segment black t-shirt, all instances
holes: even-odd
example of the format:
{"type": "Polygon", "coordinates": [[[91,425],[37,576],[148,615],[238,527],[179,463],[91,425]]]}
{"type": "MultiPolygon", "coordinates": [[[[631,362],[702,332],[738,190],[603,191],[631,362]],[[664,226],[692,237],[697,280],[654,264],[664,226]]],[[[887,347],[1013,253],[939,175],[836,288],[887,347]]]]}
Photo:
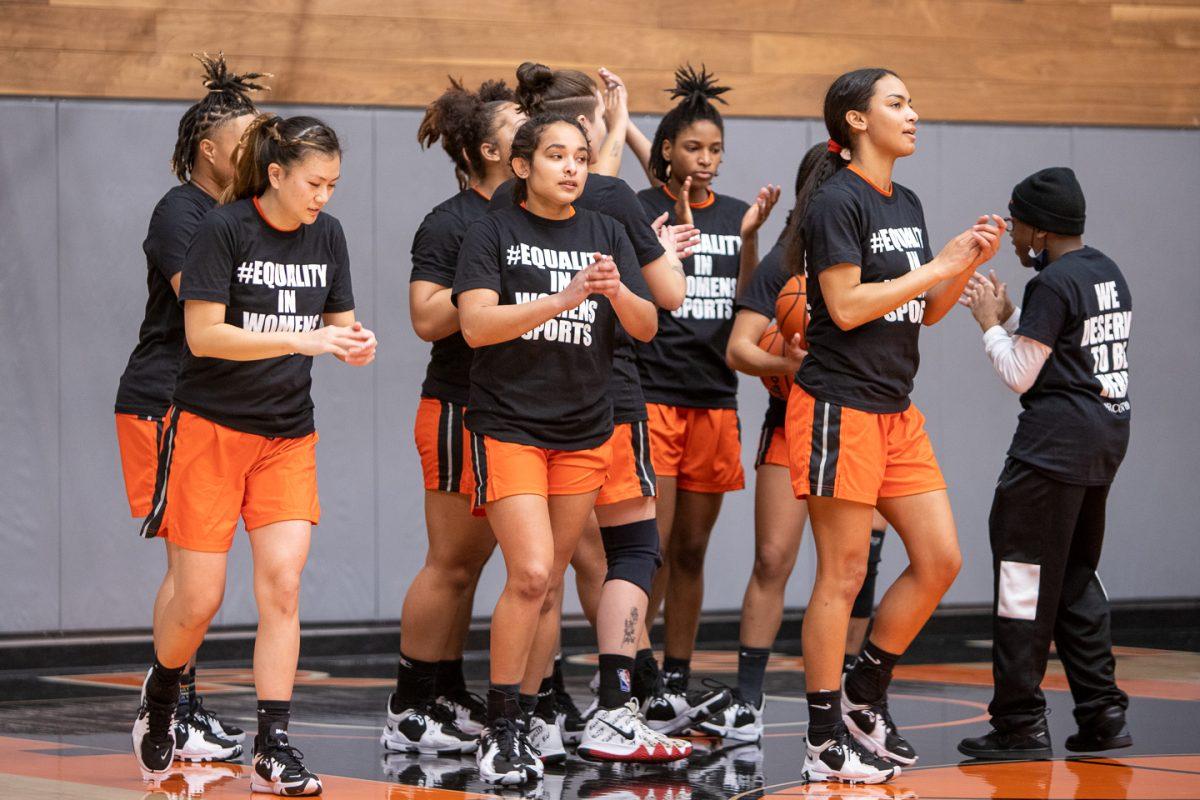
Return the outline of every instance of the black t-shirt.
{"type": "Polygon", "coordinates": [[[1023,409],[1008,454],[1066,483],[1081,485],[1105,485],[1111,483],[1127,449],[1130,420],[1128,352],[1132,312],[1131,292],[1117,264],[1090,246],[1067,254],[1048,265],[1026,284],[1017,334],[1037,341],[1053,349],[1033,386],[1020,397],[1023,409]]]}
{"type": "MultiPolygon", "coordinates": [[[[769,319],[774,319],[776,303],[779,295],[791,274],[784,264],[784,255],[786,248],[785,240],[782,236],[760,261],[748,284],[740,294],[735,302],[735,312],[744,309],[760,314],[769,319]]],[[[784,425],[786,413],[786,402],[770,394],[763,426],[768,427],[778,427],[784,425]]]]}
{"type": "MultiPolygon", "coordinates": [[[[596,174],[589,174],[582,193],[574,206],[606,214],[622,224],[636,254],[638,262],[644,267],[664,255],[664,250],[646,219],[641,205],[632,189],[622,179],[596,174]]],[[[646,420],[647,416],[638,370],[634,342],[618,324],[618,330],[613,356],[613,371],[610,389],[614,406],[614,420],[616,424],[646,420]]],[[[512,191],[514,182],[510,180],[501,185],[493,195],[491,205],[493,209],[512,205],[512,191]]]]}
{"type": "MultiPolygon", "coordinates": [[[[465,420],[469,430],[505,441],[558,450],[580,450],[599,446],[612,435],[613,419],[609,390],[617,317],[607,297],[592,295],[581,304],[513,340],[476,349],[471,372],[471,389],[465,420]]],[[[582,208],[566,220],[545,220],[516,205],[487,214],[469,228],[460,250],[453,300],[468,290],[484,288],[498,292],[502,306],[526,302],[561,290],[579,270],[592,263],[591,254],[597,252],[613,256],[624,284],[638,296],[650,299],[635,253],[622,226],[610,217],[582,208]]]]}
{"type": "Polygon", "coordinates": [[[182,310],[170,282],[183,268],[188,248],[203,218],[216,204],[215,200],[193,183],[174,186],[160,200],[153,211],[143,249],[146,255],[148,296],[138,341],[120,379],[115,405],[116,413],[162,417],[169,407],[184,347],[184,335],[182,310]]]}
{"type": "MultiPolygon", "coordinates": [[[[447,288],[453,286],[459,248],[468,226],[488,211],[488,200],[473,189],[467,189],[439,204],[425,217],[415,235],[412,247],[412,269],[410,281],[428,281],[447,288]]],[[[465,406],[469,393],[469,373],[473,354],[459,330],[432,343],[431,354],[421,395],[465,406]]]]}
{"type": "MultiPolygon", "coordinates": [[[[725,352],[733,321],[741,247],[740,224],[749,205],[737,199],[712,193],[708,201],[692,207],[693,222],[701,233],[701,243],[684,263],[687,284],[685,301],[676,311],[659,310],[659,333],[650,343],[638,343],[637,349],[642,385],[648,402],[687,407],[708,408],[737,408],[737,374],[726,365],[725,352]]],[[[648,219],[653,220],[666,211],[669,215],[668,224],[675,224],[674,199],[661,187],[637,193],[648,219]]]]}
{"type": "Polygon", "coordinates": [[[874,413],[897,413],[907,408],[919,362],[918,340],[926,302],[923,294],[883,316],[845,332],[836,326],[825,304],[818,275],[828,267],[845,263],[860,266],[862,283],[878,283],[896,279],[932,260],[921,202],[912,191],[894,182],[891,196],[884,195],[851,169],[846,167],[827,180],[812,197],[804,222],[805,248],[809,318],[807,333],[808,353],[796,376],[799,385],[819,400],[874,413]]]}
{"type": "MultiPolygon", "coordinates": [[[[250,198],[213,210],[204,220],[189,251],[181,285],[180,301],[199,300],[226,304],[225,322],[250,331],[309,331],[323,326],[322,315],[354,309],[346,241],[339,220],[322,212],[313,223],[285,233],[268,225],[250,198]]],[[[310,396],[312,356],[294,355],[251,361],[236,361],[196,356],[186,351],[173,401],[178,407],[235,430],[271,437],[301,437],[314,431],[313,404],[310,396]]]]}

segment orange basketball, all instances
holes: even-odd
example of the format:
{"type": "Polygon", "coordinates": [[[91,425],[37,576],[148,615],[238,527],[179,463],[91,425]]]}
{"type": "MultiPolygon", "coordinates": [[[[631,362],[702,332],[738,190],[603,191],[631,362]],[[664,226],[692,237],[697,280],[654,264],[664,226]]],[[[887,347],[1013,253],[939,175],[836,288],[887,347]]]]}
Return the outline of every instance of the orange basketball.
{"type": "MultiPolygon", "coordinates": [[[[761,380],[770,394],[778,399],[787,400],[793,381],[793,376],[789,374],[781,375],[762,376],[761,380]]],[[[758,342],[760,348],[773,355],[782,356],[784,352],[784,339],[780,334],[777,326],[773,321],[764,331],[758,342]]]]}
{"type": "Polygon", "coordinates": [[[777,323],[785,341],[789,341],[797,333],[801,335],[801,343],[807,349],[806,335],[807,317],[805,276],[797,275],[789,278],[778,295],[775,308],[777,323]]]}

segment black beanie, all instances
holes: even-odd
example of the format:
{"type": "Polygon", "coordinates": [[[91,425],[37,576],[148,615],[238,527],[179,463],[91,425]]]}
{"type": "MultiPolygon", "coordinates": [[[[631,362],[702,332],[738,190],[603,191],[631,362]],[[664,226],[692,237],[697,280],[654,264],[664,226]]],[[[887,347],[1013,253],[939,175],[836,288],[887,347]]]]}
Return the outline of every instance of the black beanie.
{"type": "Polygon", "coordinates": [[[1073,170],[1067,167],[1051,167],[1039,171],[1021,181],[1014,187],[1009,205],[1010,216],[1040,230],[1063,235],[1080,235],[1084,232],[1085,212],[1085,198],[1073,170]]]}

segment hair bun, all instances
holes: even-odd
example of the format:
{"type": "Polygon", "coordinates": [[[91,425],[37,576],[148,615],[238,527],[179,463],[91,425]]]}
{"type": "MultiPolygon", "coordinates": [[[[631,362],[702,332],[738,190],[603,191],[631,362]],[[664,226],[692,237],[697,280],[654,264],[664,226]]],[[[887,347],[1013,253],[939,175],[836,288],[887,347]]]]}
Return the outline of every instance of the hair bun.
{"type": "Polygon", "coordinates": [[[541,110],[543,103],[543,95],[554,82],[554,73],[550,68],[543,64],[532,62],[524,62],[516,70],[518,85],[516,91],[516,98],[519,105],[526,113],[535,113],[541,110]]]}
{"type": "Polygon", "coordinates": [[[677,68],[675,72],[675,86],[671,89],[666,90],[670,95],[671,99],[682,99],[683,104],[694,105],[707,104],[716,101],[726,104],[725,100],[719,96],[729,91],[730,87],[717,85],[715,74],[707,72],[703,63],[698,73],[689,62],[686,66],[677,68]]]}

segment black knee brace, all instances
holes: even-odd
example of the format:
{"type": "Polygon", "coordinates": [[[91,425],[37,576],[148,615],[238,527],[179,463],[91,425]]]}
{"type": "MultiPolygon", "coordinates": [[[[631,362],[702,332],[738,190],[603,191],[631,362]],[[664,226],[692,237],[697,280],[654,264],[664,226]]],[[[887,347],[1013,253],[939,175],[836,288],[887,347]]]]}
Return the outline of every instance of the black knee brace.
{"type": "Polygon", "coordinates": [[[600,528],[608,566],[605,581],[622,580],[636,585],[649,595],[656,570],[661,564],[657,523],[655,518],[621,525],[600,528]]]}
{"type": "Polygon", "coordinates": [[[876,577],[881,556],[884,537],[886,529],[872,531],[866,574],[861,588],[853,604],[851,616],[857,618],[869,618],[872,614],[874,602],[876,577]]]}

